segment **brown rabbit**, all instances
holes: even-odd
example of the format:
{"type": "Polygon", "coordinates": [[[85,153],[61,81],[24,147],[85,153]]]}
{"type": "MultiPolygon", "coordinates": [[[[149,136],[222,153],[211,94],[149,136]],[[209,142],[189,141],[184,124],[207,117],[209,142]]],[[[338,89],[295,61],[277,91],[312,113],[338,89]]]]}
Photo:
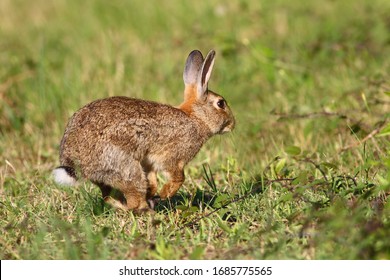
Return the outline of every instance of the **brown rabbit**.
{"type": "Polygon", "coordinates": [[[57,183],[65,185],[74,185],[79,177],[88,179],[101,188],[104,200],[115,207],[142,211],[149,209],[147,201],[155,195],[157,190],[157,183],[156,172],[164,172],[169,180],[163,187],[160,193],[162,199],[169,198],[176,194],[185,179],[183,168],[198,152],[202,146],[211,136],[231,131],[235,125],[235,120],[231,111],[223,97],[209,90],[207,86],[213,68],[215,57],[215,51],[210,51],[205,60],[200,51],[194,50],[189,55],[186,62],[183,77],[185,85],[184,102],[178,107],[126,97],[112,97],[95,101],[83,107],[74,114],[69,121],[60,145],[60,166],[53,171],[54,178],[57,183]],[[120,199],[114,197],[111,192],[118,189],[122,195],[120,199]]]}

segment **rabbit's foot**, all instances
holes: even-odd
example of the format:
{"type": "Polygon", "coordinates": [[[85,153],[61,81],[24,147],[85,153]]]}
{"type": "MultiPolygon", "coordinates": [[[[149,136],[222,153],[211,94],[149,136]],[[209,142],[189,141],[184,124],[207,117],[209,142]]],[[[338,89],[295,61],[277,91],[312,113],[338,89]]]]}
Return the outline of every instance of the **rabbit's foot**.
{"type": "Polygon", "coordinates": [[[154,210],[156,205],[159,203],[160,203],[161,199],[160,196],[154,196],[150,198],[147,200],[148,206],[149,204],[150,209],[153,209],[154,210]]]}
{"type": "Polygon", "coordinates": [[[171,180],[165,184],[160,192],[160,198],[165,199],[173,197],[179,189],[183,183],[185,178],[183,169],[178,168],[180,169],[176,169],[171,172],[169,172],[169,176],[171,180]]]}

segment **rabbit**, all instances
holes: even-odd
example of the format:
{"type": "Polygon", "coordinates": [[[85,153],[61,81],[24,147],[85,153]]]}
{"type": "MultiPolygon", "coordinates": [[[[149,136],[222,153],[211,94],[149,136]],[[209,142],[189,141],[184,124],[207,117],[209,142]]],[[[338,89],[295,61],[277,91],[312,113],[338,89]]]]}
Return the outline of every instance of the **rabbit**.
{"type": "Polygon", "coordinates": [[[173,197],[185,180],[184,168],[195,156],[207,140],[214,135],[232,131],[235,126],[235,119],[231,110],[223,97],[208,89],[208,83],[213,69],[215,58],[215,51],[211,50],[204,60],[201,51],[193,50],[186,60],[183,76],[185,86],[184,93],[184,100],[178,107],[127,97],[111,97],[94,101],[78,110],[69,120],[60,144],[60,166],[53,170],[54,179],[59,185],[75,185],[80,177],[89,180],[100,188],[105,202],[117,208],[135,211],[153,211],[148,203],[157,193],[157,181],[156,172],[163,172],[167,177],[168,182],[163,186],[159,194],[161,200],[173,197]],[[120,195],[114,196],[115,190],[120,195]]]}

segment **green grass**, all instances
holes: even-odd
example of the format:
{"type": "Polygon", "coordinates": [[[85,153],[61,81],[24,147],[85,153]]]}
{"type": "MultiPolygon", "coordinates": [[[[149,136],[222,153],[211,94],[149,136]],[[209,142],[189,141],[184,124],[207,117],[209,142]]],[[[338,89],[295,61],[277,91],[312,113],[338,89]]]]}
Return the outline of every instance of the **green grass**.
{"type": "Polygon", "coordinates": [[[197,1],[159,1],[158,5],[150,1],[18,1],[2,0],[0,7],[0,259],[390,259],[390,209],[390,143],[389,139],[390,85],[390,2],[385,0],[307,1],[197,1]],[[234,133],[211,139],[186,169],[186,182],[174,199],[158,204],[155,215],[138,216],[111,209],[103,203],[97,188],[87,181],[77,188],[61,188],[51,181],[50,172],[58,163],[59,143],[68,118],[80,107],[95,99],[115,95],[133,96],[175,105],[181,103],[183,87],[182,71],[186,57],[193,48],[208,52],[212,47],[218,52],[210,87],[228,99],[238,121],[234,133]]]}

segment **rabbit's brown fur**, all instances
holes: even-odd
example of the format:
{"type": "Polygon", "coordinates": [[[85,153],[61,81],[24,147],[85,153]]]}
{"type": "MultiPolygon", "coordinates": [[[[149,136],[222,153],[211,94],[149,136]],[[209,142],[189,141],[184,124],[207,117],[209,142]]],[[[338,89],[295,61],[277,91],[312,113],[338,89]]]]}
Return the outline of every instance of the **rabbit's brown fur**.
{"type": "Polygon", "coordinates": [[[207,83],[210,76],[214,61],[214,51],[210,52],[204,61],[200,51],[193,51],[188,57],[183,77],[185,82],[185,94],[184,102],[178,107],[126,97],[113,97],[95,101],[83,107],[72,116],[66,128],[60,147],[60,160],[61,166],[57,170],[65,170],[68,175],[74,178],[79,177],[87,178],[100,187],[104,200],[118,208],[138,210],[148,209],[147,199],[152,198],[157,192],[156,172],[163,172],[167,174],[169,181],[165,184],[160,192],[160,197],[164,199],[173,196],[184,182],[184,167],[198,152],[204,143],[213,135],[230,131],[234,128],[235,122],[231,111],[222,97],[207,89],[207,83]],[[111,196],[112,189],[119,190],[124,196],[118,200],[111,196]]]}

